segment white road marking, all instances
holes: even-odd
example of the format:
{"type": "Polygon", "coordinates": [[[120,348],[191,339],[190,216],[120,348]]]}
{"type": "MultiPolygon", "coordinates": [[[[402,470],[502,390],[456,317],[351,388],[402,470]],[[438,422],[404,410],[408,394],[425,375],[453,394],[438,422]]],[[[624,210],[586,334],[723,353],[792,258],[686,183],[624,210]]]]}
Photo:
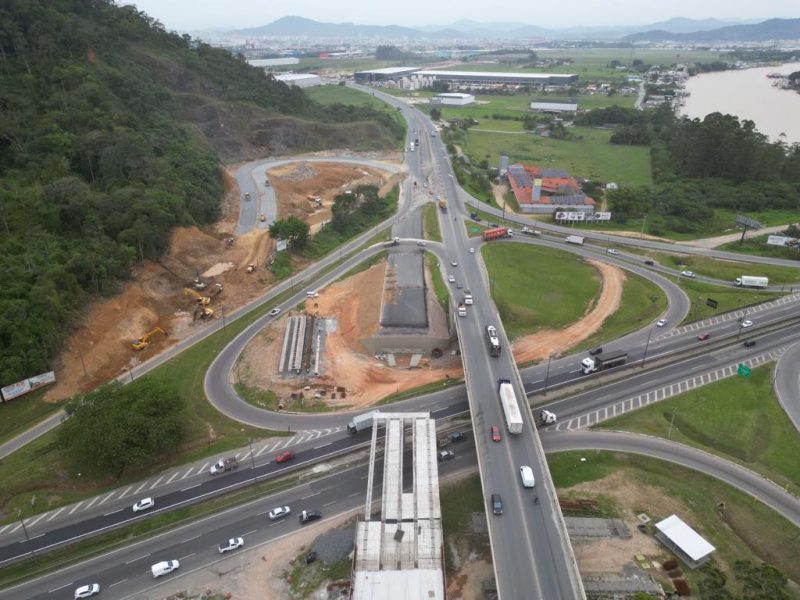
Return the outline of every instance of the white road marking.
{"type": "Polygon", "coordinates": [[[98,501],[100,497],[98,496],[97,496],[93,498],[90,503],[85,506],[85,509],[89,509],[90,508],[98,501]]]}
{"type": "Polygon", "coordinates": [[[97,505],[99,506],[103,505],[106,502],[111,498],[118,492],[114,491],[110,493],[97,505]]]}
{"type": "Polygon", "coordinates": [[[156,487],[164,478],[164,476],[160,477],[151,485],[149,489],[152,489],[156,487]]]}
{"type": "Polygon", "coordinates": [[[71,582],[56,588],[52,589],[48,591],[48,593],[52,593],[65,588],[73,585],[73,582],[71,582]]]}
{"type": "Polygon", "coordinates": [[[172,482],[179,474],[179,472],[175,472],[165,483],[166,484],[168,484],[172,482]]]}
{"type": "Polygon", "coordinates": [[[109,516],[123,511],[124,509],[125,508],[122,508],[115,510],[105,514],[102,516],[109,516]]]}
{"type": "Polygon", "coordinates": [[[312,449],[315,450],[320,449],[332,445],[332,442],[329,442],[329,443],[318,446],[312,449]]]}
{"type": "Polygon", "coordinates": [[[35,519],[31,521],[28,521],[27,524],[28,527],[32,527],[34,525],[39,521],[46,516],[46,512],[35,519]]]}
{"type": "Polygon", "coordinates": [[[69,513],[69,515],[72,515],[83,503],[84,502],[79,502],[69,513]]]}
{"type": "MultiPolygon", "coordinates": [[[[47,519],[47,522],[50,522],[52,520],[62,512],[66,507],[63,507],[59,509],[54,513],[47,519]]],[[[5,527],[2,529],[0,529],[0,534],[5,528],[5,527]]]]}
{"type": "Polygon", "coordinates": [[[181,479],[185,479],[187,477],[193,472],[194,468],[195,467],[192,467],[187,470],[187,471],[181,478],[181,479]]]}
{"type": "Polygon", "coordinates": [[[191,541],[195,540],[201,537],[202,534],[199,534],[195,536],[182,541],[179,543],[187,543],[191,541]]]}
{"type": "Polygon", "coordinates": [[[304,500],[314,497],[320,494],[322,492],[317,492],[304,497],[300,498],[301,501],[304,500]]]}
{"type": "Polygon", "coordinates": [[[119,585],[128,581],[128,579],[124,579],[119,581],[118,581],[111,584],[107,587],[111,588],[115,586],[119,585]]]}
{"type": "Polygon", "coordinates": [[[180,561],[184,560],[193,556],[197,554],[196,553],[192,553],[190,554],[179,558],[180,561]]]}
{"type": "Polygon", "coordinates": [[[152,554],[149,553],[144,555],[143,555],[131,560],[126,562],[125,564],[128,565],[148,557],[152,554]]]}
{"type": "Polygon", "coordinates": [[[326,507],[332,505],[336,503],[336,501],[335,500],[328,503],[321,505],[324,507],[326,507]]]}
{"type": "Polygon", "coordinates": [[[134,494],[137,494],[150,482],[146,481],[140,485],[135,491],[134,494]]]}
{"type": "Polygon", "coordinates": [[[196,484],[182,489],[179,491],[183,492],[196,488],[202,485],[201,483],[198,483],[196,484]]]}
{"type": "Polygon", "coordinates": [[[120,494],[119,499],[120,499],[127,495],[132,488],[134,486],[129,486],[125,491],[120,494]]]}

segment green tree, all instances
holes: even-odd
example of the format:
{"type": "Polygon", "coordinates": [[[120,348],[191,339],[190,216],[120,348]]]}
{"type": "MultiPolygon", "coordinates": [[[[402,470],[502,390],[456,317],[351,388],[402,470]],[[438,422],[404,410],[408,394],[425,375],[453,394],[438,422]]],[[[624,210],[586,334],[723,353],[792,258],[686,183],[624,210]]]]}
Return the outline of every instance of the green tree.
{"type": "Polygon", "coordinates": [[[173,388],[144,379],[127,386],[117,383],[107,384],[83,395],[73,398],[65,407],[68,418],[58,430],[58,444],[74,468],[90,475],[120,477],[126,469],[142,468],[156,462],[166,453],[177,448],[185,437],[184,425],[186,402],[173,388]]]}
{"type": "Polygon", "coordinates": [[[276,220],[270,227],[270,236],[274,239],[285,239],[294,248],[301,249],[305,247],[309,240],[309,235],[310,227],[308,223],[295,216],[291,216],[284,220],[276,220]]]}

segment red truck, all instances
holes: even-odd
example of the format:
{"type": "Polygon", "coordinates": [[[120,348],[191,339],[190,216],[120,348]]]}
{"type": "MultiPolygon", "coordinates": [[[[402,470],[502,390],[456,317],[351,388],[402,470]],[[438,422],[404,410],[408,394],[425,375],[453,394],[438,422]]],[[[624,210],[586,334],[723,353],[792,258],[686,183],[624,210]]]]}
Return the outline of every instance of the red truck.
{"type": "Polygon", "coordinates": [[[510,236],[508,228],[504,227],[498,227],[484,230],[483,235],[484,241],[487,241],[506,237],[510,236]]]}

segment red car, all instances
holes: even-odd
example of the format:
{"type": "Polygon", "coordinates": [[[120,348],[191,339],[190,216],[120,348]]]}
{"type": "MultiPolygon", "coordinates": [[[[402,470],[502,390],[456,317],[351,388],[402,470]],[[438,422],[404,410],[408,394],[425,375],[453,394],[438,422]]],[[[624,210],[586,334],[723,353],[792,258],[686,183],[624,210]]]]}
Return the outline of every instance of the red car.
{"type": "Polygon", "coordinates": [[[700,341],[704,341],[709,339],[710,337],[710,333],[706,333],[703,333],[697,336],[697,339],[700,341]]]}
{"type": "Polygon", "coordinates": [[[500,442],[501,440],[501,436],[499,427],[496,425],[492,425],[491,428],[491,437],[494,442],[500,442]]]}
{"type": "Polygon", "coordinates": [[[294,458],[293,452],[286,450],[277,455],[275,461],[277,463],[282,463],[290,460],[294,458]]]}

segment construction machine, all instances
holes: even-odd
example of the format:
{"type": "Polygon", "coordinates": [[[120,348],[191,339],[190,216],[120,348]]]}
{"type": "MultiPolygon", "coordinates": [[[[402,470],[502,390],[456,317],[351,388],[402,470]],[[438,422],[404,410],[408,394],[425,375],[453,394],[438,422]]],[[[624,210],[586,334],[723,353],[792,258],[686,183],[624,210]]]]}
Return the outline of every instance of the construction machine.
{"type": "Polygon", "coordinates": [[[246,269],[246,273],[251,274],[249,273],[253,273],[256,269],[256,265],[252,263],[251,263],[247,265],[246,269]]]}
{"type": "Polygon", "coordinates": [[[214,314],[214,310],[210,308],[200,305],[195,307],[193,315],[193,321],[195,321],[199,318],[203,320],[212,318],[214,314]]]}
{"type": "Polygon", "coordinates": [[[208,292],[208,296],[213,299],[215,297],[221,293],[223,289],[223,284],[221,283],[214,283],[216,284],[212,285],[208,292]]]}
{"type": "Polygon", "coordinates": [[[196,276],[194,280],[193,285],[194,289],[199,290],[203,290],[205,289],[207,284],[202,280],[199,273],[199,269],[196,269],[196,276]]]}
{"type": "Polygon", "coordinates": [[[193,297],[198,305],[202,306],[206,306],[211,303],[211,298],[200,294],[196,291],[192,289],[188,288],[184,288],[184,294],[193,297]]]}
{"type": "Polygon", "coordinates": [[[149,345],[149,341],[151,337],[157,333],[167,335],[163,329],[159,327],[155,327],[150,331],[143,336],[132,342],[132,347],[136,350],[140,351],[146,349],[149,345]]]}

